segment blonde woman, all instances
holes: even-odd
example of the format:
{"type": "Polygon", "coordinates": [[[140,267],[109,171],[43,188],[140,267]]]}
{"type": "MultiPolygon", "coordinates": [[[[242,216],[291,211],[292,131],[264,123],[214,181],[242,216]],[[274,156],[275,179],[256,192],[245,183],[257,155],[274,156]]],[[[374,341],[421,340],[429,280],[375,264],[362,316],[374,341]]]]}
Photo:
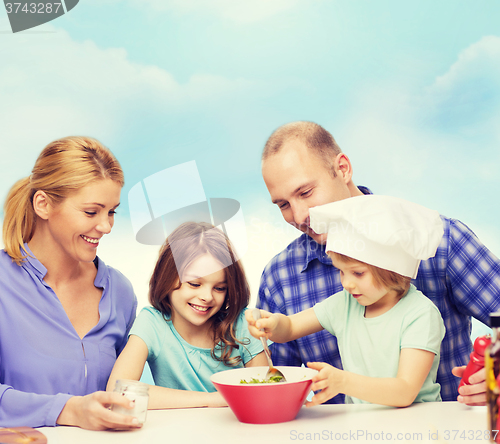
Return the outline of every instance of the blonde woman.
{"type": "Polygon", "coordinates": [[[130,408],[129,401],[117,394],[104,392],[108,378],[117,356],[125,344],[128,331],[135,318],[137,302],[130,283],[122,274],[105,264],[96,255],[100,239],[112,229],[115,211],[120,202],[120,194],[124,181],[121,167],[109,150],[93,139],[81,137],[69,137],[51,142],[39,156],[30,176],[17,182],[6,198],[3,227],[3,240],[5,247],[0,253],[0,426],[40,426],[69,425],[98,430],[113,428],[125,429],[139,427],[135,418],[113,412],[107,408],[114,403],[130,408]]]}

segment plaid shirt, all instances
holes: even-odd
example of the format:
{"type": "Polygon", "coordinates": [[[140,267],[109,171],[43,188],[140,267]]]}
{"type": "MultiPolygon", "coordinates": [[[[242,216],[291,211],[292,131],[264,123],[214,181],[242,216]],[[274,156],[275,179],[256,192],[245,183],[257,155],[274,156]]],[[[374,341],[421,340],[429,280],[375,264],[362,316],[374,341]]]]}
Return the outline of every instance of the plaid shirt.
{"type": "MultiPolygon", "coordinates": [[[[489,313],[500,310],[500,260],[485,247],[468,227],[459,221],[441,216],[444,223],[444,235],[434,258],[421,262],[417,278],[411,282],[439,308],[446,327],[446,334],[441,345],[441,356],[437,379],[441,386],[442,401],[456,401],[459,381],[451,372],[453,367],[467,364],[472,350],[471,333],[471,315],[485,324],[489,324],[489,313]]],[[[272,259],[263,272],[258,297],[257,306],[271,312],[291,315],[309,308],[342,289],[339,272],[332,264],[325,252],[325,246],[318,244],[307,235],[303,234],[272,259]]],[[[342,369],[336,338],[326,331],[322,331],[284,344],[275,344],[271,346],[274,364],[296,366],[315,361],[325,362],[342,369]]],[[[337,395],[328,403],[343,403],[344,395],[337,395]]]]}

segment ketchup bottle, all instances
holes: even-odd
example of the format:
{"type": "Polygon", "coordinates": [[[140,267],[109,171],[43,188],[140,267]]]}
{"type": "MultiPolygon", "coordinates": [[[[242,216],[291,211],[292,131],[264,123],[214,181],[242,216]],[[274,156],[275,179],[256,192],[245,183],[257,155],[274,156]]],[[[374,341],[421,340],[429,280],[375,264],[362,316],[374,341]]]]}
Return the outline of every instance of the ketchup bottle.
{"type": "Polygon", "coordinates": [[[485,363],[485,358],[486,348],[490,345],[491,341],[490,335],[485,335],[483,336],[477,337],[474,343],[473,350],[470,356],[470,360],[464,372],[460,383],[459,388],[464,385],[469,385],[469,377],[474,374],[479,370],[483,368],[485,363]]]}

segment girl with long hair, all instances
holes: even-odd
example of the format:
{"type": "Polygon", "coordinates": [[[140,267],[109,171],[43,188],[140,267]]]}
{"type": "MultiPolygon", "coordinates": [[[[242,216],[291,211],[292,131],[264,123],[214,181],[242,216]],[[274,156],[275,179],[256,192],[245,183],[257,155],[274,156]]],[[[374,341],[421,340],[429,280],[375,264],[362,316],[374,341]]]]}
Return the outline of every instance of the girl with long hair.
{"type": "Polygon", "coordinates": [[[210,376],[217,372],[235,367],[267,365],[261,343],[249,334],[244,312],[249,302],[249,287],[241,264],[237,259],[230,241],[222,231],[206,223],[187,222],[181,225],[169,236],[160,251],[159,257],[150,281],[149,299],[152,306],[144,308],[139,315],[130,333],[128,343],[116,363],[108,383],[108,390],[112,390],[117,379],[139,380],[147,361],[150,366],[155,385],[150,388],[149,409],[211,406],[210,407],[227,405],[210,381],[210,376]]]}

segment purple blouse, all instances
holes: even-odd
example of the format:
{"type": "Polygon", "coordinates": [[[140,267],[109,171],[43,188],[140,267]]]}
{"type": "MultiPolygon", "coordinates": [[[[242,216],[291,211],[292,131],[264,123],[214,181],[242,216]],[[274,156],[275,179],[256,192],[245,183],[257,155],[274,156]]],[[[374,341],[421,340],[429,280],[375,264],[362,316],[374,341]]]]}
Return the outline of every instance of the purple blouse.
{"type": "Polygon", "coordinates": [[[5,251],[1,249],[0,254],[0,426],[54,426],[61,411],[69,398],[74,395],[85,395],[106,388],[107,381],[117,356],[124,346],[136,313],[137,301],[130,283],[119,271],[105,265],[103,261],[96,257],[97,274],[93,284],[103,290],[99,306],[100,321],[82,339],[78,336],[55,293],[43,280],[48,270],[36,259],[29,256],[20,267],[12,261],[5,251]]]}

